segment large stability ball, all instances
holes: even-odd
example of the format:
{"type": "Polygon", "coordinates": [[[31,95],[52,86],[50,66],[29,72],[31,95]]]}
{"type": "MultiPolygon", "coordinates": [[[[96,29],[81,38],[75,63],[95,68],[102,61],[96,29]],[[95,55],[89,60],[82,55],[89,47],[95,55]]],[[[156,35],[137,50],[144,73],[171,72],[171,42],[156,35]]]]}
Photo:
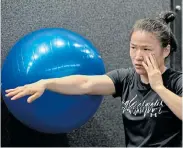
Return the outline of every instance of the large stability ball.
{"type": "Polygon", "coordinates": [[[48,28],[44,29],[41,29],[28,34],[22,38],[13,46],[4,62],[2,70],[2,88],[3,98],[10,112],[19,120],[27,126],[40,132],[51,133],[64,133],[71,132],[86,123],[96,112],[102,100],[102,96],[86,95],[66,95],[60,94],[46,90],[42,96],[31,104],[27,103],[28,96],[19,99],[15,101],[11,101],[10,98],[5,97],[5,90],[11,88],[35,82],[41,79],[56,78],[72,75],[101,75],[105,73],[104,64],[99,53],[92,43],[75,32],[60,28],[48,28]]]}

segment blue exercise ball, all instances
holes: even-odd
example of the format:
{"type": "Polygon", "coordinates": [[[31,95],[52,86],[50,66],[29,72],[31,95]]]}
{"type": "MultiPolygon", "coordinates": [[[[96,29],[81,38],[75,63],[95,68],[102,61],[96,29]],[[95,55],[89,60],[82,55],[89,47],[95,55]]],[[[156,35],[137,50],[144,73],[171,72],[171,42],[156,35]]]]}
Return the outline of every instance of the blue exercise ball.
{"type": "Polygon", "coordinates": [[[42,96],[31,104],[27,103],[28,96],[19,99],[15,101],[12,101],[5,96],[5,90],[19,86],[21,86],[35,82],[41,79],[57,78],[66,76],[79,74],[84,75],[101,75],[105,73],[104,63],[98,51],[91,42],[75,32],[62,28],[42,28],[44,29],[37,30],[28,34],[23,37],[13,46],[4,62],[2,70],[2,88],[3,98],[9,110],[16,118],[29,127],[40,132],[49,133],[67,133],[79,128],[87,122],[94,115],[101,103],[103,96],[95,95],[65,95],[46,90],[42,96]]]}

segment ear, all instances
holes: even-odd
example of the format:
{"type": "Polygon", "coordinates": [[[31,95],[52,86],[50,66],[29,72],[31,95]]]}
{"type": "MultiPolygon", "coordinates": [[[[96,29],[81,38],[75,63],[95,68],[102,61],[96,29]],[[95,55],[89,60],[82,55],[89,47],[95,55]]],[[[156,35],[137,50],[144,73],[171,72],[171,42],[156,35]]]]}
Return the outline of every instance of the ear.
{"type": "Polygon", "coordinates": [[[163,48],[163,57],[165,58],[169,56],[170,52],[170,47],[171,49],[170,45],[167,45],[167,47],[163,48]]]}

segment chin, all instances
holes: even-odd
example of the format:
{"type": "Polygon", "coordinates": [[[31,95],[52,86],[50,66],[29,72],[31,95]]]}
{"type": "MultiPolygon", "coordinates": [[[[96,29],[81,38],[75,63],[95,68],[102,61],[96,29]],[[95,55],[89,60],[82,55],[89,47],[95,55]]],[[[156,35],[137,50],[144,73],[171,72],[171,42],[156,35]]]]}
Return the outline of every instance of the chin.
{"type": "Polygon", "coordinates": [[[135,68],[137,74],[138,73],[140,75],[146,75],[147,73],[145,69],[143,68],[135,68]]]}

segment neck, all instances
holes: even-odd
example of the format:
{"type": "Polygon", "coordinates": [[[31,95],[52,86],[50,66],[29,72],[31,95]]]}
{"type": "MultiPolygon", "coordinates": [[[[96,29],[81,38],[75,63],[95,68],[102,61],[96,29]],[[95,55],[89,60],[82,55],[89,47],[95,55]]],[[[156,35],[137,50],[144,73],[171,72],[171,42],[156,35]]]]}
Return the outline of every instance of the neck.
{"type": "MultiPolygon", "coordinates": [[[[143,83],[148,84],[149,82],[148,75],[146,74],[144,75],[140,75],[141,80],[143,83]]],[[[166,70],[167,69],[166,66],[161,66],[163,67],[160,67],[161,74],[163,74],[166,70]]]]}

